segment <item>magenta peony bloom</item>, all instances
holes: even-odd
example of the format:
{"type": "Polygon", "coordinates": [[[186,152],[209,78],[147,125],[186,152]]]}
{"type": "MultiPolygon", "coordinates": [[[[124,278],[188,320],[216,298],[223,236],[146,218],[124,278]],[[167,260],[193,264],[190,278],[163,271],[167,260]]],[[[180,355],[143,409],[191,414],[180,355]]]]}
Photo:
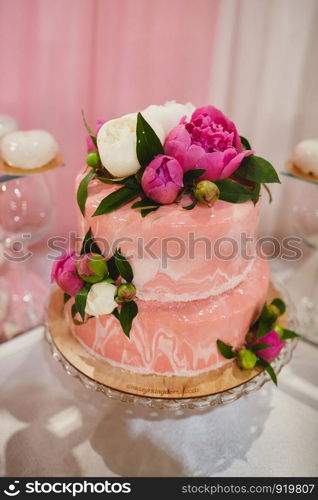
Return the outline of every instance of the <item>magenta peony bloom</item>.
{"type": "MultiPolygon", "coordinates": [[[[86,140],[87,144],[87,150],[88,152],[97,151],[97,149],[92,140],[90,136],[87,134],[86,140]]],[[[95,132],[95,136],[97,136],[98,132],[103,124],[107,121],[104,120],[97,120],[97,127],[95,132]]]]}
{"type": "Polygon", "coordinates": [[[281,350],[285,346],[285,342],[281,340],[280,336],[277,331],[273,329],[262,337],[255,340],[253,343],[262,343],[270,345],[271,347],[255,351],[255,354],[260,358],[266,361],[270,362],[276,357],[277,357],[281,350]]]}
{"type": "Polygon", "coordinates": [[[141,180],[142,187],[146,195],[153,200],[161,204],[169,204],[175,201],[180,190],[183,186],[183,171],[178,161],[174,158],[164,155],[158,155],[145,169],[141,180]]]}
{"type": "Polygon", "coordinates": [[[181,121],[169,134],[165,142],[164,149],[166,154],[177,159],[185,172],[191,169],[205,169],[206,171],[201,178],[213,181],[230,177],[233,172],[238,168],[245,157],[254,153],[251,149],[243,151],[241,141],[234,123],[229,120],[221,111],[212,106],[206,106],[197,109],[193,112],[190,122],[186,122],[184,118],[181,121]]]}
{"type": "Polygon", "coordinates": [[[78,255],[76,255],[74,251],[69,251],[64,254],[55,261],[52,267],[51,276],[51,283],[56,282],[64,292],[72,296],[76,295],[83,287],[85,283],[77,274],[77,265],[78,255]]]}

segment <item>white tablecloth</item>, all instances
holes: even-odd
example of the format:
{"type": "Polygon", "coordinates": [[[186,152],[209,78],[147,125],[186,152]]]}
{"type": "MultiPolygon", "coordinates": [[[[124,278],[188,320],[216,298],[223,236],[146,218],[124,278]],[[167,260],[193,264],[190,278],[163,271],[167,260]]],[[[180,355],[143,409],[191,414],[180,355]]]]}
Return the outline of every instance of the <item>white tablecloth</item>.
{"type": "Polygon", "coordinates": [[[198,413],[190,411],[174,414],[169,411],[156,411],[111,400],[102,395],[86,389],[75,379],[66,375],[61,366],[52,357],[44,340],[42,327],[0,346],[0,474],[14,476],[208,476],[318,476],[317,440],[318,436],[318,349],[301,341],[296,349],[292,362],[284,368],[279,378],[279,387],[275,388],[272,383],[268,383],[259,391],[224,407],[198,413]]]}

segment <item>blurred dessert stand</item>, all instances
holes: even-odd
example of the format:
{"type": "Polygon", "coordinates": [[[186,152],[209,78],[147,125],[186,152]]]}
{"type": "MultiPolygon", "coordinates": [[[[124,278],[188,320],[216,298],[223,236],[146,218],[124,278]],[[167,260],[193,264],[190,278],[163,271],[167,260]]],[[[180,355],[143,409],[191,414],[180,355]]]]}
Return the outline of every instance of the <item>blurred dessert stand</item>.
{"type": "Polygon", "coordinates": [[[41,278],[32,268],[31,262],[33,258],[32,246],[39,242],[46,235],[54,216],[51,200],[50,191],[43,174],[36,174],[23,176],[19,175],[0,174],[0,311],[0,342],[8,339],[41,323],[43,319],[44,308],[48,293],[48,287],[41,278]]]}
{"type": "MultiPolygon", "coordinates": [[[[298,188],[296,198],[293,202],[291,214],[295,234],[301,238],[306,250],[303,259],[281,266],[283,280],[285,284],[291,291],[293,300],[296,305],[300,332],[308,340],[318,345],[318,180],[312,176],[308,175],[303,175],[294,168],[290,168],[283,174],[290,177],[292,182],[297,183],[298,188]]],[[[275,271],[279,270],[274,267],[275,271]]]]}

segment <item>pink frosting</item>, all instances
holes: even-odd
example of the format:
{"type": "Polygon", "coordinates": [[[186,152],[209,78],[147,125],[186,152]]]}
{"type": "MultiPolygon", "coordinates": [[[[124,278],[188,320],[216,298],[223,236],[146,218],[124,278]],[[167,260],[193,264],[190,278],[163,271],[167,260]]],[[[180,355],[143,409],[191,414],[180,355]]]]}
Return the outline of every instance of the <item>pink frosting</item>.
{"type": "Polygon", "coordinates": [[[117,320],[111,315],[91,319],[84,325],[74,326],[71,317],[71,301],[67,302],[66,315],[74,335],[92,353],[117,366],[138,372],[177,375],[189,375],[202,372],[216,368],[227,362],[218,351],[215,340],[220,339],[236,348],[242,345],[249,328],[258,315],[265,301],[269,279],[269,269],[266,261],[257,260],[245,282],[230,291],[219,296],[199,301],[166,303],[138,300],[139,313],[134,320],[129,340],[124,334],[117,320]]]}

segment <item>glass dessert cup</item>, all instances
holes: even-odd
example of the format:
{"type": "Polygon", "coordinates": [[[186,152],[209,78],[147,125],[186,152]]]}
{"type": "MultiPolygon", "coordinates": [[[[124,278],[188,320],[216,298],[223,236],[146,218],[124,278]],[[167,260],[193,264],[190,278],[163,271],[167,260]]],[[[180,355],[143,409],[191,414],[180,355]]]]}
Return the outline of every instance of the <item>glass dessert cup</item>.
{"type": "Polygon", "coordinates": [[[42,322],[44,308],[48,293],[48,287],[36,273],[32,270],[30,265],[33,254],[29,248],[44,238],[53,219],[53,215],[50,191],[43,175],[35,174],[22,177],[12,176],[5,176],[0,178],[0,310],[0,341],[5,340],[42,322]]]}

